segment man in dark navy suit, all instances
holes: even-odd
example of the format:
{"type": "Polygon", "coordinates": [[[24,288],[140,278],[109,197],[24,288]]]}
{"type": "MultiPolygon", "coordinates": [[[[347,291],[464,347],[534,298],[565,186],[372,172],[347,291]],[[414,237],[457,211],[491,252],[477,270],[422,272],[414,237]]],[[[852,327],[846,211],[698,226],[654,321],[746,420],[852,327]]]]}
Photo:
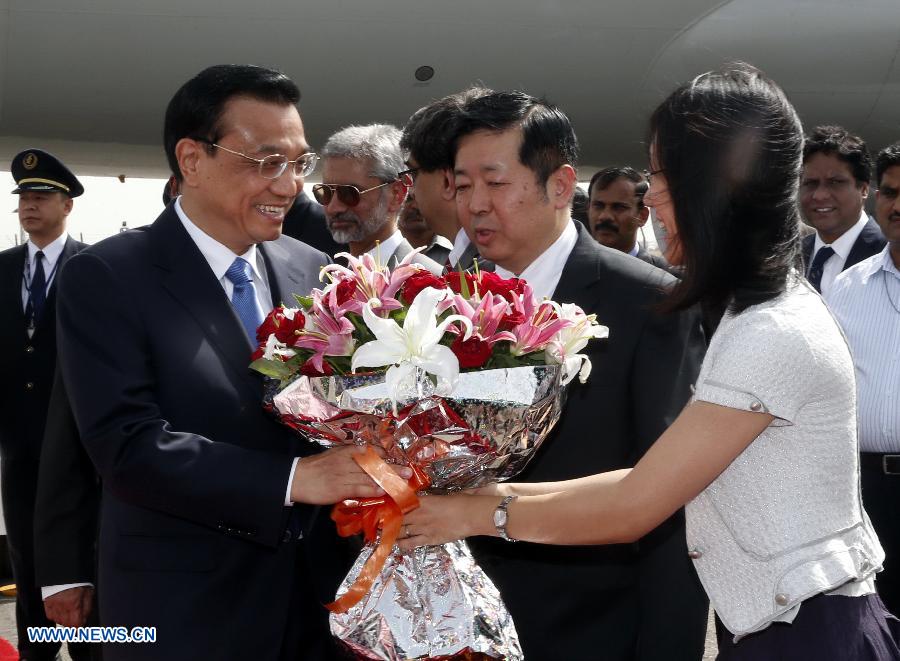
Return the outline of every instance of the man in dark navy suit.
{"type": "Polygon", "coordinates": [[[812,285],[823,294],[827,293],[836,276],[845,269],[881,251],[885,245],[885,240],[876,222],[865,211],[864,206],[872,174],[872,159],[863,140],[839,126],[818,126],[808,135],[804,147],[804,163],[800,186],[800,205],[804,220],[817,231],[803,239],[802,252],[805,274],[812,285]]]}
{"type": "MultiPolygon", "coordinates": [[[[0,252],[0,339],[5,350],[0,353],[0,452],[2,456],[2,495],[10,555],[17,589],[16,615],[20,659],[30,661],[56,658],[59,643],[29,643],[26,626],[53,626],[44,612],[39,581],[35,578],[33,528],[37,477],[43,437],[56,362],[56,308],[58,276],[64,264],[86,245],[68,236],[66,229],[67,219],[73,207],[73,199],[83,193],[83,186],[69,169],[54,156],[40,149],[27,149],[14,157],[10,170],[18,187],[12,192],[19,195],[18,213],[21,226],[30,237],[26,245],[0,252]]],[[[49,594],[51,607],[69,601],[90,607],[90,588],[74,587],[49,594]]],[[[74,659],[86,658],[84,646],[73,645],[69,649],[74,659]]]]}
{"type": "MultiPolygon", "coordinates": [[[[482,256],[495,263],[498,275],[527,279],[539,300],[547,296],[560,303],[575,303],[609,329],[609,340],[587,346],[594,371],[586,384],[572,383],[560,422],[517,480],[539,482],[561,480],[632,466],[673,421],[688,400],[704,353],[704,339],[696,312],[661,315],[654,310],[674,278],[662,270],[597,243],[582,225],[570,219],[570,205],[576,181],[577,140],[567,117],[557,107],[519,92],[497,92],[470,101],[462,107],[453,144],[456,197],[460,220],[482,256]]],[[[499,589],[517,627],[526,659],[533,661],[600,658],[617,661],[699,659],[702,655],[709,607],[687,553],[683,517],[680,512],[635,546],[557,547],[491,538],[469,540],[475,555],[499,589]]]]}
{"type": "Polygon", "coordinates": [[[156,626],[156,643],[108,645],[103,652],[107,661],[154,659],[328,659],[334,654],[323,603],[330,600],[348,565],[332,525],[312,506],[381,493],[353,460],[353,447],[318,453],[262,409],[263,379],[248,369],[256,328],[270,307],[315,287],[328,256],[281,234],[284,217],[314,165],[297,108],[299,90],[284,74],[255,66],[219,65],[203,71],[179,88],[167,108],[163,141],[171,170],[179,180],[181,194],[151,226],[107,238],[69,261],[59,290],[60,365],[81,439],[99,473],[103,486],[99,548],[100,621],[108,626],[156,626]]]}

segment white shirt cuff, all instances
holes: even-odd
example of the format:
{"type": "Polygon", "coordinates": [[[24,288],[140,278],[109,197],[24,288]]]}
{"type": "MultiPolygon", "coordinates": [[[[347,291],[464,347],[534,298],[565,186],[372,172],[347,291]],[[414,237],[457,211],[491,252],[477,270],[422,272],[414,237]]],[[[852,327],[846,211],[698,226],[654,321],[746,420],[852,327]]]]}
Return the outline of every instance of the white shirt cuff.
{"type": "Polygon", "coordinates": [[[69,583],[71,584],[66,584],[47,586],[41,586],[42,601],[54,595],[63,591],[77,587],[93,587],[93,583],[69,583]]]}
{"type": "Polygon", "coordinates": [[[284,504],[287,508],[293,505],[291,498],[291,489],[296,469],[299,459],[299,457],[295,457],[293,461],[286,490],[284,504]]]}

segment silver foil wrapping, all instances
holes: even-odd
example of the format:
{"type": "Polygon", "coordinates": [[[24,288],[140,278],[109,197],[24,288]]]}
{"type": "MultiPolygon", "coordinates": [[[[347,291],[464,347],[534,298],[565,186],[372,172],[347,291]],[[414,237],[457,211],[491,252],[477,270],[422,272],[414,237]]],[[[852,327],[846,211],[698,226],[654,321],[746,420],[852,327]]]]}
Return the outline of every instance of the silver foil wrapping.
{"type": "MultiPolygon", "coordinates": [[[[346,613],[331,615],[331,631],[362,658],[398,661],[408,659],[445,658],[467,651],[478,652],[495,658],[516,661],[523,658],[514,624],[495,586],[476,563],[464,541],[438,546],[421,547],[410,553],[394,552],[364,599],[346,613]]],[[[374,547],[371,543],[364,550],[340,588],[341,593],[352,584],[374,547]]]]}
{"type": "MultiPolygon", "coordinates": [[[[397,406],[388,395],[383,374],[298,378],[278,392],[269,392],[269,402],[284,422],[325,447],[347,444],[373,444],[384,448],[389,462],[418,465],[430,479],[429,493],[454,491],[506,480],[520,473],[559,419],[565,395],[559,366],[549,365],[461,373],[451,396],[437,397],[430,379],[421,372],[397,406]]],[[[510,660],[523,658],[512,620],[495,586],[477,565],[463,542],[437,547],[425,547],[407,555],[395,550],[367,596],[345,614],[331,616],[331,631],[362,658],[391,660],[445,657],[467,651],[510,660]]],[[[338,592],[342,593],[352,584],[375,545],[368,544],[338,592]]]]}

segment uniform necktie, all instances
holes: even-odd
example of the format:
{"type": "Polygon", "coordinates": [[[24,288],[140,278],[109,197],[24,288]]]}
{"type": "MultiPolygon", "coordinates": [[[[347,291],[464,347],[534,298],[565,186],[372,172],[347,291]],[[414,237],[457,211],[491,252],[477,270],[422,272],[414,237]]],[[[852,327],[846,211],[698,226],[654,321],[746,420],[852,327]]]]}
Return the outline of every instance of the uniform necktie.
{"type": "Polygon", "coordinates": [[[46,299],[46,278],[43,265],[44,252],[39,251],[35,254],[34,263],[34,268],[31,280],[28,304],[26,307],[26,319],[31,327],[35,327],[40,320],[46,299]]]}
{"type": "Polygon", "coordinates": [[[816,253],[808,273],[807,278],[810,283],[817,291],[821,293],[821,283],[825,262],[836,253],[830,246],[823,246],[816,253]]]}
{"type": "Polygon", "coordinates": [[[245,260],[238,256],[224,275],[233,283],[234,287],[231,302],[246,331],[252,346],[256,347],[256,331],[264,319],[256,295],[256,290],[251,277],[251,265],[245,260]]]}

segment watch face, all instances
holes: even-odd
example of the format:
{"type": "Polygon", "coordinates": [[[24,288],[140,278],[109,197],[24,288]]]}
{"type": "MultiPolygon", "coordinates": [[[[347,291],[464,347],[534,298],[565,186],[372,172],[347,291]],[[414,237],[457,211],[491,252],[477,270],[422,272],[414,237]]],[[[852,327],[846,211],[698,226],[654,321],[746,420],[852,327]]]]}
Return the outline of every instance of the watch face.
{"type": "Polygon", "coordinates": [[[498,509],[494,513],[494,523],[496,527],[501,527],[505,526],[508,518],[507,511],[498,509]]]}

